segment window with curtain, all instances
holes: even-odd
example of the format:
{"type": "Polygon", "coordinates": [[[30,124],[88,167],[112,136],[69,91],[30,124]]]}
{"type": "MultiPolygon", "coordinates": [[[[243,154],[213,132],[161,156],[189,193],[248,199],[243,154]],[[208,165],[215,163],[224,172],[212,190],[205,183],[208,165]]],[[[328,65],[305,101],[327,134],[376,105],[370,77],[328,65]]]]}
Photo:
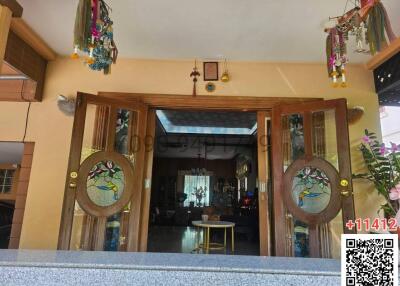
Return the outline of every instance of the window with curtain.
{"type": "Polygon", "coordinates": [[[184,175],[184,193],[187,194],[187,198],[184,202],[184,206],[189,206],[190,202],[194,202],[195,207],[196,206],[209,206],[210,190],[210,176],[208,176],[184,175]],[[205,189],[204,194],[200,201],[197,197],[196,199],[195,189],[199,189],[201,186],[204,191],[205,189]]]}

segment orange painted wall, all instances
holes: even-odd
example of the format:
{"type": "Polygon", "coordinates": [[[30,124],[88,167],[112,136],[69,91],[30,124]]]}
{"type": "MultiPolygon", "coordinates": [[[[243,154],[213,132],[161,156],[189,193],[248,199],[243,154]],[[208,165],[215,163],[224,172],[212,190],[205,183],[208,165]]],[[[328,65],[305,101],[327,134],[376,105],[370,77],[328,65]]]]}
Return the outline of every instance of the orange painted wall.
{"type": "MultiPolygon", "coordinates": [[[[113,67],[111,75],[105,76],[99,72],[89,71],[82,62],[62,58],[48,64],[43,103],[32,103],[26,140],[36,142],[21,239],[21,248],[40,249],[56,249],[58,235],[73,119],[62,114],[57,107],[57,96],[61,94],[74,97],[77,91],[92,93],[99,91],[111,91],[145,93],[182,94],[191,94],[192,82],[189,76],[193,66],[192,61],[121,60],[113,67]]],[[[350,127],[353,171],[360,171],[362,160],[357,149],[365,127],[380,132],[377,96],[374,92],[372,74],[361,66],[348,66],[349,89],[333,89],[326,75],[325,64],[304,64],[245,62],[233,62],[228,65],[232,80],[227,83],[216,82],[216,90],[215,94],[228,96],[232,95],[274,97],[280,96],[291,97],[322,97],[328,99],[347,97],[350,106],[360,105],[365,108],[366,113],[360,122],[350,127]]],[[[10,103],[0,102],[0,141],[20,141],[23,137],[27,107],[27,103],[10,103]]],[[[378,199],[370,185],[363,183],[355,183],[356,212],[359,217],[374,217],[378,208],[378,199]]],[[[204,82],[199,81],[198,90],[200,94],[207,94],[204,88],[204,82]]]]}

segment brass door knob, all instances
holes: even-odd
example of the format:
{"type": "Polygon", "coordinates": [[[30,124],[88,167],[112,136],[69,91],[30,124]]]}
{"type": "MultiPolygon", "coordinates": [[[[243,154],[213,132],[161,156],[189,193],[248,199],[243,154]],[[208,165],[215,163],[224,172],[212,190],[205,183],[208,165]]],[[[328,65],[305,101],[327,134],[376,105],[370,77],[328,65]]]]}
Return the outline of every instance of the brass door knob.
{"type": "Polygon", "coordinates": [[[78,177],[78,173],[74,171],[70,173],[70,177],[71,179],[69,185],[70,188],[76,188],[77,186],[76,180],[78,177]]]}
{"type": "Polygon", "coordinates": [[[349,185],[349,181],[345,179],[343,179],[340,181],[340,185],[343,187],[347,187],[349,185]]]}
{"type": "Polygon", "coordinates": [[[351,193],[349,189],[348,190],[349,182],[347,179],[341,179],[340,184],[340,185],[343,189],[341,191],[341,195],[345,196],[346,197],[350,196],[351,193]]]}

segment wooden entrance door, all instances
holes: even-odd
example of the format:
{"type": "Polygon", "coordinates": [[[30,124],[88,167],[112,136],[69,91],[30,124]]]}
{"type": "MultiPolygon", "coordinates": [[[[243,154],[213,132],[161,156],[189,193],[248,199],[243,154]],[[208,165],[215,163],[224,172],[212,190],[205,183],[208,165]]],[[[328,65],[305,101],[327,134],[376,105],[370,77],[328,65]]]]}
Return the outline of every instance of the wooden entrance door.
{"type": "Polygon", "coordinates": [[[64,250],[80,250],[139,251],[140,218],[143,183],[143,173],[145,149],[144,145],[148,107],[139,101],[127,101],[96,96],[82,93],[78,93],[76,107],[63,207],[58,248],[64,250]]]}
{"type": "Polygon", "coordinates": [[[333,241],[332,234],[334,228],[336,233],[340,231],[346,233],[353,232],[343,227],[349,219],[354,219],[354,205],[352,191],[351,172],[346,99],[337,100],[319,101],[307,103],[280,105],[273,108],[272,121],[272,155],[273,177],[274,239],[275,252],[276,256],[331,257],[332,253],[338,251],[332,249],[340,246],[340,242],[333,241]]]}

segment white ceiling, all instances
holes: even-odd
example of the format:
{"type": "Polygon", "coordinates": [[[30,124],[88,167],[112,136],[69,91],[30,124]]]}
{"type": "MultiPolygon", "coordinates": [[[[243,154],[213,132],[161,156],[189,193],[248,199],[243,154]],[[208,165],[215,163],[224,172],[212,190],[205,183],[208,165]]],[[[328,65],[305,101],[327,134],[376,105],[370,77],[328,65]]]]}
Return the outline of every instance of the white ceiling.
{"type": "MultiPolygon", "coordinates": [[[[115,23],[115,38],[122,58],[178,59],[218,59],[226,57],[230,60],[269,61],[321,62],[325,60],[325,35],[323,31],[324,22],[331,16],[342,14],[347,0],[206,0],[199,1],[188,0],[105,0],[113,9],[112,18],[115,23]]],[[[18,0],[24,7],[23,17],[45,40],[58,54],[67,55],[71,53],[75,13],[78,0],[18,0]]],[[[383,0],[390,16],[396,33],[400,36],[400,0],[383,0]]],[[[350,55],[351,62],[359,62],[367,60],[366,55],[350,55]]]]}

